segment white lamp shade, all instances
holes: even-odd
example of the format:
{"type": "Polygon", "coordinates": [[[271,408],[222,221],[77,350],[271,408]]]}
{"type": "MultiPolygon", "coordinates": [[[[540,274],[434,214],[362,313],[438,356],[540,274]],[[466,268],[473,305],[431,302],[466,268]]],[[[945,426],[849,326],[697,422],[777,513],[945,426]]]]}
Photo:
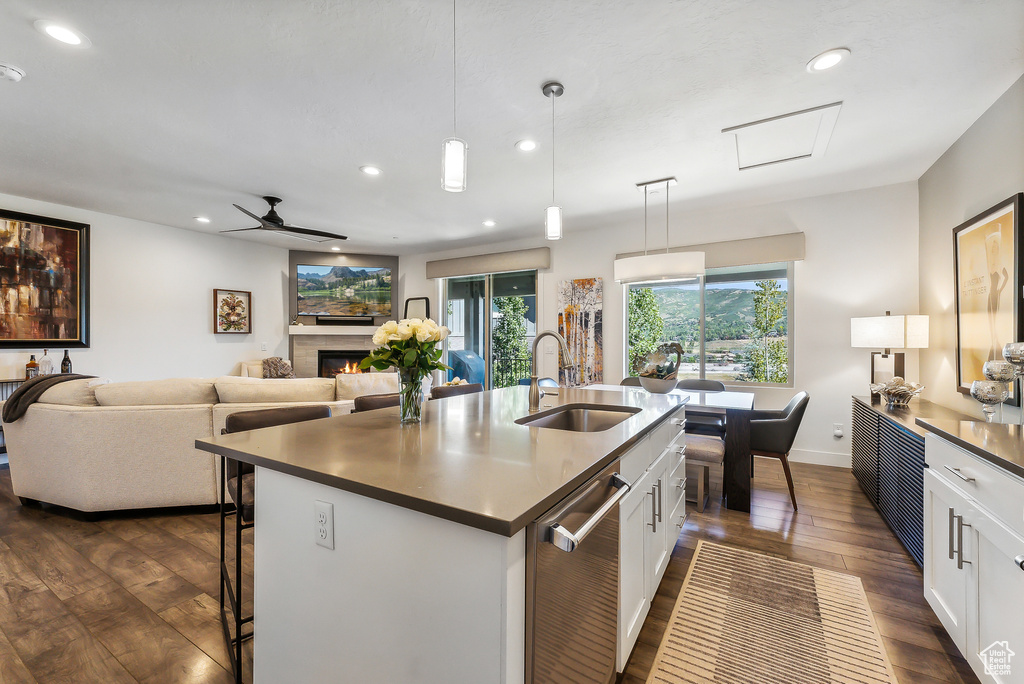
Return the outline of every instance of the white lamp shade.
{"type": "Polygon", "coordinates": [[[851,319],[851,346],[861,348],[901,349],[918,348],[927,348],[929,331],[928,315],[901,316],[880,316],[855,318],[851,319]]]}
{"type": "Polygon", "coordinates": [[[545,237],[549,240],[559,240],[562,236],[562,212],[560,207],[556,206],[549,206],[545,212],[545,237]]]}
{"type": "Polygon", "coordinates": [[[699,277],[705,273],[705,252],[670,252],[622,258],[614,260],[614,277],[617,282],[623,283],[644,282],[699,277]]]}
{"type": "Polygon", "coordinates": [[[466,188],[467,154],[468,148],[466,142],[457,138],[450,138],[443,141],[442,148],[442,186],[444,190],[451,192],[463,192],[466,188]]]}

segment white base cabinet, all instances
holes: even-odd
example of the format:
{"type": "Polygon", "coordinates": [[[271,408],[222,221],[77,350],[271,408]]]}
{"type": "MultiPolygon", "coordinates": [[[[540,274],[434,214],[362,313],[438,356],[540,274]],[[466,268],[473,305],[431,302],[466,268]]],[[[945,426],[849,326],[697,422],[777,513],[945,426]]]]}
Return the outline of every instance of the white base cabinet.
{"type": "Polygon", "coordinates": [[[660,582],[664,575],[685,517],[685,502],[682,497],[685,486],[685,463],[681,441],[683,420],[672,416],[623,457],[622,475],[631,480],[631,491],[620,501],[620,560],[619,619],[617,653],[617,671],[622,672],[635,644],[660,582]],[[682,478],[681,486],[671,480],[682,478]]]}
{"type": "Polygon", "coordinates": [[[926,438],[926,458],[929,464],[925,479],[925,562],[924,566],[925,598],[981,681],[1003,684],[1024,684],[1024,482],[934,435],[926,438]],[[1004,515],[1015,510],[1016,516],[1004,515]]]}

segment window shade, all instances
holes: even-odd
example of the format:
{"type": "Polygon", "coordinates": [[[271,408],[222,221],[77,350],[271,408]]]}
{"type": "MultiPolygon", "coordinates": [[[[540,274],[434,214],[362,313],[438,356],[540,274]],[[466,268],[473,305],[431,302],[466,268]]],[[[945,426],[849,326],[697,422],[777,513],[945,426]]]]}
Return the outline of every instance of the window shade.
{"type": "Polygon", "coordinates": [[[426,262],[426,275],[428,279],[444,278],[516,271],[548,269],[551,261],[549,246],[538,248],[430,261],[426,262]]]}

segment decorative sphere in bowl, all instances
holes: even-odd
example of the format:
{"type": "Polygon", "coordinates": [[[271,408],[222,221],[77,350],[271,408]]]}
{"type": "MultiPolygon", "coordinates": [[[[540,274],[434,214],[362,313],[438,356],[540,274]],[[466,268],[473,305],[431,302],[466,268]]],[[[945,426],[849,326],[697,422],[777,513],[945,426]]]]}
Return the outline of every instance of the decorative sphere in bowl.
{"type": "Polygon", "coordinates": [[[906,406],[912,398],[923,392],[924,386],[916,383],[910,382],[899,376],[895,376],[889,382],[882,384],[874,384],[870,386],[872,392],[880,394],[889,407],[902,406],[906,406]]]}
{"type": "Polygon", "coordinates": [[[667,379],[663,379],[651,377],[639,376],[639,380],[642,387],[646,390],[651,393],[663,394],[668,393],[675,389],[677,381],[675,377],[667,379]]]}
{"type": "Polygon", "coordinates": [[[1000,404],[1006,400],[1009,396],[1009,385],[1005,382],[986,380],[977,380],[972,382],[970,393],[973,398],[983,404],[982,410],[987,420],[991,422],[994,416],[995,410],[995,405],[1000,404]]]}
{"type": "Polygon", "coordinates": [[[1008,362],[1018,365],[1024,365],[1024,342],[1009,342],[1003,348],[1003,358],[1008,362]]]}
{"type": "Polygon", "coordinates": [[[1014,380],[1016,376],[1016,366],[1012,363],[1007,361],[991,360],[984,363],[983,368],[983,373],[986,379],[990,381],[1007,382],[1014,380]]]}

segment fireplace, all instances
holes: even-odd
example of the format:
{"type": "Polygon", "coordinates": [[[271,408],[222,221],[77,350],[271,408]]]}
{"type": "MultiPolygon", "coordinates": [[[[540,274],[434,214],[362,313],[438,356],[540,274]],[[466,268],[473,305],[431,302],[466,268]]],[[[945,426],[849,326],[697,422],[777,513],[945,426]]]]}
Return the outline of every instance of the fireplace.
{"type": "Polygon", "coordinates": [[[334,377],[340,374],[358,373],[369,372],[369,370],[362,370],[358,368],[360,362],[367,356],[368,351],[318,350],[318,377],[334,377]]]}

